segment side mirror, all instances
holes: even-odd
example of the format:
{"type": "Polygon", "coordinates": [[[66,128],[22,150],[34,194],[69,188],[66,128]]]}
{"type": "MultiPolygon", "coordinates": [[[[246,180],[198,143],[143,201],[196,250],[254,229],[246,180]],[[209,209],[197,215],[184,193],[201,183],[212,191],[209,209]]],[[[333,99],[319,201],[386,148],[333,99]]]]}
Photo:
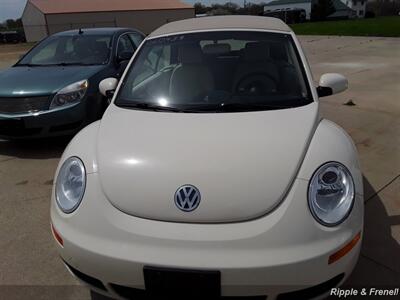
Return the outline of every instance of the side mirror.
{"type": "Polygon", "coordinates": [[[129,61],[133,55],[135,53],[133,52],[128,51],[124,51],[119,53],[117,59],[118,63],[120,63],[124,61],[129,61]]]}
{"type": "Polygon", "coordinates": [[[110,97],[114,91],[115,91],[118,84],[118,80],[115,78],[105,78],[107,79],[103,79],[99,84],[99,90],[102,95],[108,98],[110,98],[110,97]]]}
{"type": "Polygon", "coordinates": [[[321,97],[329,96],[335,94],[339,93],[347,89],[348,87],[348,80],[343,75],[335,73],[327,73],[322,75],[319,82],[319,86],[317,88],[318,96],[321,97]]]}

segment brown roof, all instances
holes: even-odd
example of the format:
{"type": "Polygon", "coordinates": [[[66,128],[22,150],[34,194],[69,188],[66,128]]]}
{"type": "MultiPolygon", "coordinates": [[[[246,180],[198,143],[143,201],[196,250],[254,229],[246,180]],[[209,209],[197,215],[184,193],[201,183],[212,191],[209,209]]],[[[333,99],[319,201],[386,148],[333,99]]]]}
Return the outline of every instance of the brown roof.
{"type": "Polygon", "coordinates": [[[86,12],[122,11],[143,10],[179,9],[193,8],[191,5],[185,4],[178,0],[66,0],[27,0],[45,14],[71,13],[86,12]]]}

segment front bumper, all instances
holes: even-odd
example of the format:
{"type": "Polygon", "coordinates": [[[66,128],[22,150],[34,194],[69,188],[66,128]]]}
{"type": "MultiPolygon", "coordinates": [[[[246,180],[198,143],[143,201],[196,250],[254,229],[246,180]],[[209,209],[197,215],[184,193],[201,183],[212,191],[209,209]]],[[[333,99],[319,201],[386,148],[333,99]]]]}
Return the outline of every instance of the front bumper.
{"type": "Polygon", "coordinates": [[[21,116],[6,115],[4,114],[0,115],[0,138],[11,139],[33,138],[42,137],[47,137],[72,134],[75,133],[85,125],[86,112],[85,102],[80,102],[79,104],[61,109],[52,111],[46,111],[35,114],[29,114],[21,116]]]}
{"type": "Polygon", "coordinates": [[[181,269],[206,270],[216,270],[221,272],[221,292],[223,296],[254,296],[267,295],[269,299],[274,299],[282,294],[311,287],[342,276],[335,285],[344,281],[354,268],[359,255],[361,241],[348,253],[334,264],[328,264],[329,256],[344,246],[363,229],[363,200],[361,195],[357,195],[354,207],[348,219],[336,228],[326,228],[316,222],[309,211],[306,200],[308,182],[297,178],[286,198],[276,210],[266,216],[245,222],[222,224],[186,224],[148,220],[128,215],[113,207],[101,191],[98,174],[88,174],[85,196],[79,208],[70,215],[64,215],[55,204],[53,195],[51,214],[52,224],[62,237],[64,246],[57,246],[63,260],[75,270],[99,281],[104,288],[91,284],[91,288],[115,298],[120,298],[124,295],[115,287],[127,287],[137,289],[144,289],[143,266],[151,266],[181,269]]]}

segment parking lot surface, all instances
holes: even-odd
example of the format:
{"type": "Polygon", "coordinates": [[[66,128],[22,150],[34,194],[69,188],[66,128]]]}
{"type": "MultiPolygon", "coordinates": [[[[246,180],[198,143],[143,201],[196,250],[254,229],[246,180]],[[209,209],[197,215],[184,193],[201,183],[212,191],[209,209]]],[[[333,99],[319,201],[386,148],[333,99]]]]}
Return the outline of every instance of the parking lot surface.
{"type": "Polygon", "coordinates": [[[0,70],[4,69],[10,66],[16,62],[20,57],[22,55],[28,51],[33,45],[33,43],[25,43],[21,44],[6,44],[0,45],[0,70]]]}
{"type": "MultiPolygon", "coordinates": [[[[384,286],[400,286],[400,280],[400,58],[400,39],[393,38],[337,37],[302,36],[300,39],[308,57],[316,81],[322,73],[335,72],[344,74],[349,80],[349,90],[341,94],[321,99],[321,109],[324,116],[342,126],[351,135],[357,146],[364,176],[365,191],[365,227],[362,251],[358,265],[346,284],[359,287],[384,286]],[[356,105],[344,105],[351,103],[356,105]]],[[[56,253],[50,229],[49,217],[50,197],[54,173],[59,159],[70,138],[19,142],[0,141],[0,295],[7,299],[89,299],[89,292],[69,275],[56,253]]],[[[0,49],[0,69],[10,66],[27,47],[22,45],[16,48],[0,49]]]]}

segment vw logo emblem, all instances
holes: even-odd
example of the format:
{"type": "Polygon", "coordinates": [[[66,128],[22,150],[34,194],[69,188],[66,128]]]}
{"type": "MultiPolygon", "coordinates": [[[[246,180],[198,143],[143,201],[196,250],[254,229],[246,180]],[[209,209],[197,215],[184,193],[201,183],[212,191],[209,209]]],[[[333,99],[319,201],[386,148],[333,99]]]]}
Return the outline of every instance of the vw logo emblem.
{"type": "Polygon", "coordinates": [[[201,198],[200,192],[199,191],[195,186],[191,185],[184,185],[180,187],[179,187],[175,193],[174,199],[175,203],[176,206],[181,210],[185,212],[190,212],[194,210],[199,206],[201,198]]]}

